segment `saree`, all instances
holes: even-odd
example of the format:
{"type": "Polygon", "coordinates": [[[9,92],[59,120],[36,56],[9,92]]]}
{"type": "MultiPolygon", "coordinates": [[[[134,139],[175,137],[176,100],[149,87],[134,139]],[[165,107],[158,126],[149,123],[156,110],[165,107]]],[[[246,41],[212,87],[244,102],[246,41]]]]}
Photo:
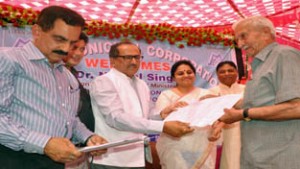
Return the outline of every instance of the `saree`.
{"type": "MultiPolygon", "coordinates": [[[[157,141],[156,147],[162,168],[163,169],[189,169],[194,168],[194,164],[201,159],[205,161],[200,166],[201,169],[214,169],[216,161],[216,147],[213,143],[208,141],[208,137],[210,126],[205,127],[196,127],[194,132],[185,135],[179,138],[176,138],[163,133],[162,133],[157,141]]],[[[180,101],[191,102],[197,100],[202,96],[209,94],[209,91],[204,89],[199,88],[195,88],[194,90],[187,94],[183,96],[178,96],[175,92],[170,89],[162,92],[158,99],[156,103],[156,107],[160,109],[164,108],[168,106],[173,103],[180,101]]]]}

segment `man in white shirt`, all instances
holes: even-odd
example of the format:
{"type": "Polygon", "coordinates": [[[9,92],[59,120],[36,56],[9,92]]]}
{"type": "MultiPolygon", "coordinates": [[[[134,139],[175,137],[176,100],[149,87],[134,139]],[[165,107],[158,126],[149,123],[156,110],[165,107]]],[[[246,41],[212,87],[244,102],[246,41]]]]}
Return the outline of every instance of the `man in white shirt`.
{"type": "MultiPolygon", "coordinates": [[[[240,169],[240,150],[241,146],[240,129],[240,122],[236,122],[234,123],[225,125],[223,132],[223,140],[222,153],[221,158],[220,169],[240,169]]],[[[208,90],[217,95],[238,94],[243,94],[245,86],[237,83],[237,79],[238,75],[237,67],[234,62],[230,61],[223,61],[218,64],[216,70],[219,82],[219,85],[208,90]]]]}
{"type": "MultiPolygon", "coordinates": [[[[159,112],[152,109],[149,89],[146,83],[142,80],[134,76],[139,69],[139,68],[142,57],[140,48],[134,44],[128,41],[126,42],[122,42],[112,45],[109,54],[110,61],[112,68],[107,74],[96,78],[92,81],[90,91],[93,110],[95,118],[95,132],[99,134],[101,133],[109,142],[141,136],[145,133],[157,133],[164,132],[176,138],[193,131],[188,124],[176,121],[168,122],[161,121],[159,112]],[[149,120],[153,118],[157,120],[149,120]]],[[[144,143],[135,143],[129,145],[108,149],[107,153],[94,159],[93,169],[139,168],[145,168],[144,147],[144,143]]]]}

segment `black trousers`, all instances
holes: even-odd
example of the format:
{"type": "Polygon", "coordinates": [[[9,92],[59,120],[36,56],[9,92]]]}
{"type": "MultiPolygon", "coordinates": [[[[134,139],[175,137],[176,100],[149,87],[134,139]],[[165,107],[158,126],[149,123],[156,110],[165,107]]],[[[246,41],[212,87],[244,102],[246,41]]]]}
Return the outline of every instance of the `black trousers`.
{"type": "Polygon", "coordinates": [[[23,151],[15,151],[0,144],[0,169],[64,169],[64,164],[55,162],[51,159],[48,157],[44,155],[31,153],[26,153],[23,151]]]}

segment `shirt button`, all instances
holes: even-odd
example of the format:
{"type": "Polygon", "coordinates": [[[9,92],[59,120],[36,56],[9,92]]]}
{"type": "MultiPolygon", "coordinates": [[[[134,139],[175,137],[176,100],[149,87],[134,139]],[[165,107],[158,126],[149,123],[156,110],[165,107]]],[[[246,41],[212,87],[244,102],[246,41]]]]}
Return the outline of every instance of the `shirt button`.
{"type": "Polygon", "coordinates": [[[66,104],[62,103],[62,107],[65,107],[65,105],[66,104]]]}

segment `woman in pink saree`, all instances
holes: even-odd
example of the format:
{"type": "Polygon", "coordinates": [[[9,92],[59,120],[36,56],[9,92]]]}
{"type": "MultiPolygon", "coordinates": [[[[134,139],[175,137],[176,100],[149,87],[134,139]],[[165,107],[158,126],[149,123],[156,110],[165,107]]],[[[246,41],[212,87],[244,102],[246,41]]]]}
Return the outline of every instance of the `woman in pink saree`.
{"type": "MultiPolygon", "coordinates": [[[[200,158],[201,164],[197,166],[202,169],[214,169],[216,161],[216,147],[213,142],[209,142],[208,138],[210,130],[209,126],[205,127],[195,127],[195,131],[184,136],[180,138],[176,138],[165,134],[161,134],[157,142],[156,146],[162,169],[189,169],[194,168],[194,165],[200,158]]],[[[188,60],[182,60],[177,62],[172,66],[171,70],[171,74],[172,78],[176,83],[175,87],[162,92],[158,98],[155,106],[159,109],[163,109],[167,107],[174,110],[181,107],[188,105],[188,103],[193,101],[198,100],[202,97],[209,94],[208,90],[201,88],[195,87],[194,84],[196,78],[195,73],[195,69],[193,65],[188,60]]],[[[164,118],[168,115],[167,114],[161,116],[164,118]]]]}

